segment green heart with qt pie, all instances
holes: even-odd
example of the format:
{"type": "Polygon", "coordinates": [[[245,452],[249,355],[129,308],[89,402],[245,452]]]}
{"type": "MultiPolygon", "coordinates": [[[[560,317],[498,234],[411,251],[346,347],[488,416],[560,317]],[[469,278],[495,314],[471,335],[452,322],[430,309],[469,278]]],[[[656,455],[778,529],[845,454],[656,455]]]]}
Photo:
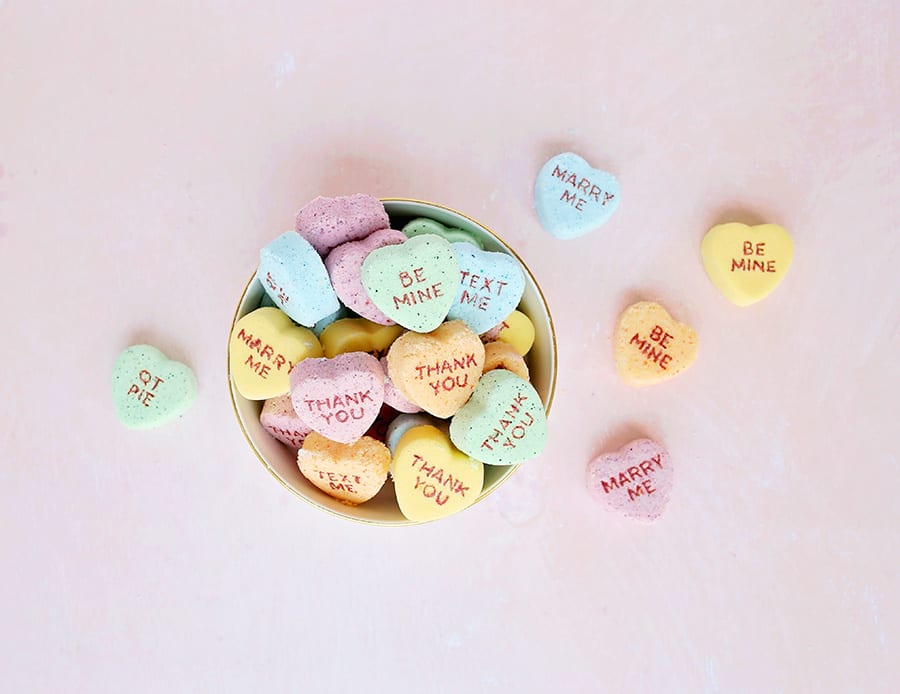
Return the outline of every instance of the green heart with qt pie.
{"type": "Polygon", "coordinates": [[[373,303],[387,316],[403,327],[416,332],[426,333],[435,329],[443,322],[456,296],[460,276],[457,258],[449,241],[433,234],[425,234],[411,238],[401,244],[375,249],[366,256],[361,269],[362,284],[373,303]]]}
{"type": "Polygon", "coordinates": [[[542,452],[546,443],[547,431],[546,412],[538,394],[529,382],[506,370],[496,369],[483,375],[467,403],[455,413],[450,425],[450,436],[454,445],[469,456],[486,464],[497,465],[513,465],[530,460],[542,452]]]}
{"type": "Polygon", "coordinates": [[[149,345],[133,345],[122,352],[115,362],[111,381],[113,404],[116,415],[125,426],[135,429],[155,428],[184,414],[191,406],[196,398],[197,386],[193,371],[182,363],[169,359],[158,349],[149,345]]]}

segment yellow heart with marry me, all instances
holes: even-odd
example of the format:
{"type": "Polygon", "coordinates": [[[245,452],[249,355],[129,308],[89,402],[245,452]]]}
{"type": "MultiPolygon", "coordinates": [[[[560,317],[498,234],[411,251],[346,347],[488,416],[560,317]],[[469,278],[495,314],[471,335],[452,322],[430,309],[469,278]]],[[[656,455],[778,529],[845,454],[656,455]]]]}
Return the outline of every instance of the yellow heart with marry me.
{"type": "Polygon", "coordinates": [[[779,225],[769,224],[750,226],[739,223],[728,223],[712,227],[702,240],[701,255],[704,267],[711,280],[726,298],[736,305],[747,306],[763,299],[782,281],[790,266],[793,256],[793,242],[787,231],[779,225]]]}

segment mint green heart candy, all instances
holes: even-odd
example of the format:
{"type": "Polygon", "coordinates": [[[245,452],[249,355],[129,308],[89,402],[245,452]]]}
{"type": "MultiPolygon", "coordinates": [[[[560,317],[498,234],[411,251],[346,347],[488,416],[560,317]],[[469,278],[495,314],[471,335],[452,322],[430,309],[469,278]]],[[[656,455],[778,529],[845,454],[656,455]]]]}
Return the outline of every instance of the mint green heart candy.
{"type": "Polygon", "coordinates": [[[538,394],[529,382],[508,371],[498,368],[483,375],[467,403],[454,415],[450,425],[450,437],[456,447],[471,457],[486,464],[497,465],[513,465],[532,459],[542,452],[546,443],[547,431],[546,412],[538,394]]]}
{"type": "Polygon", "coordinates": [[[113,403],[116,414],[121,423],[132,429],[148,429],[160,426],[184,414],[196,399],[197,387],[195,375],[191,369],[182,363],[168,359],[161,351],[151,345],[135,345],[127,348],[119,355],[113,368],[111,383],[113,403]]]}
{"type": "Polygon", "coordinates": [[[364,289],[377,308],[399,325],[416,332],[425,333],[436,329],[444,320],[456,296],[460,277],[457,257],[448,241],[434,234],[424,234],[407,240],[401,244],[381,247],[370,252],[362,263],[361,278],[364,289]]]}
{"type": "Polygon", "coordinates": [[[402,232],[409,238],[425,234],[434,234],[440,236],[452,243],[457,242],[465,242],[473,244],[479,249],[483,250],[484,246],[482,241],[478,235],[460,228],[454,227],[447,227],[440,223],[434,220],[426,218],[418,218],[409,222],[403,227],[402,232]]]}

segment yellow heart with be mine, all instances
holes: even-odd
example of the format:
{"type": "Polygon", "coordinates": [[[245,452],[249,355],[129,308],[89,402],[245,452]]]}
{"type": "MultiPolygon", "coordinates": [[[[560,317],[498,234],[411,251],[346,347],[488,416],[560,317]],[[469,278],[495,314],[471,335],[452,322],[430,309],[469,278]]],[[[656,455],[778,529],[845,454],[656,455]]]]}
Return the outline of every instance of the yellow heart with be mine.
{"type": "Polygon", "coordinates": [[[782,281],[790,266],[793,256],[793,242],[787,231],[779,225],[769,224],[750,226],[739,223],[728,223],[712,227],[705,236],[701,244],[701,255],[704,267],[711,280],[728,300],[739,306],[746,306],[762,300],[782,281]]]}
{"type": "Polygon", "coordinates": [[[631,385],[647,385],[668,380],[687,368],[696,360],[698,349],[698,339],[696,333],[688,326],[674,320],[662,306],[654,302],[639,302],[627,308],[620,317],[614,337],[614,359],[617,371],[623,380],[631,385]]]}

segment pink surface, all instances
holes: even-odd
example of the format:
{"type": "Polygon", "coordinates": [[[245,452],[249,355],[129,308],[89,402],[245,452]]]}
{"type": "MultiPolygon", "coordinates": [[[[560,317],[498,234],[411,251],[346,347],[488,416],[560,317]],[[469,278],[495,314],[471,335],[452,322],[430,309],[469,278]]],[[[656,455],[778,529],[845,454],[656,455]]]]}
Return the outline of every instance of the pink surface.
{"type": "Polygon", "coordinates": [[[459,2],[445,13],[416,1],[386,4],[273,2],[224,10],[213,2],[53,3],[1,0],[0,10],[0,254],[4,314],[0,524],[5,560],[0,586],[3,687],[12,691],[345,691],[355,684],[373,691],[893,691],[900,677],[898,595],[898,295],[898,5],[842,2],[554,3],[459,2]],[[479,218],[513,245],[537,274],[555,314],[561,365],[547,451],[485,502],[437,524],[388,530],[339,521],[288,495],[252,457],[235,423],[224,377],[228,324],[261,245],[292,225],[297,207],[316,196],[360,192],[435,200],[479,218]],[[703,272],[698,243],[711,224],[727,221],[782,223],[794,236],[796,259],[783,284],[763,303],[740,310],[722,298],[703,272]],[[109,391],[111,364],[124,345],[149,341],[197,371],[198,404],[179,422],[154,432],[131,432],[116,424],[109,391]],[[535,173],[548,156],[571,149],[620,179],[623,203],[603,230],[571,242],[556,241],[539,229],[530,201],[535,173]],[[701,337],[699,361],[675,381],[639,391],[621,384],[613,368],[610,340],[619,312],[638,299],[660,300],[701,337]],[[584,488],[584,467],[591,458],[641,435],[660,441],[678,468],[670,504],[653,526],[632,523],[599,509],[584,488]]]}

